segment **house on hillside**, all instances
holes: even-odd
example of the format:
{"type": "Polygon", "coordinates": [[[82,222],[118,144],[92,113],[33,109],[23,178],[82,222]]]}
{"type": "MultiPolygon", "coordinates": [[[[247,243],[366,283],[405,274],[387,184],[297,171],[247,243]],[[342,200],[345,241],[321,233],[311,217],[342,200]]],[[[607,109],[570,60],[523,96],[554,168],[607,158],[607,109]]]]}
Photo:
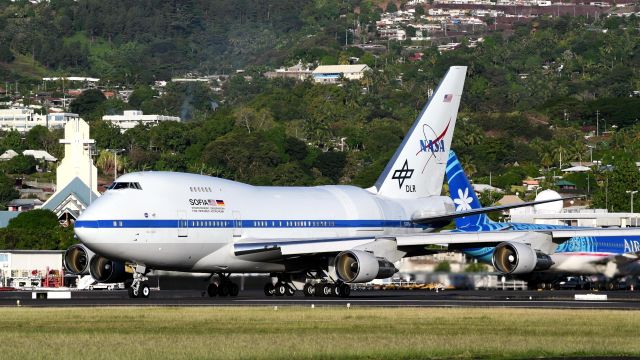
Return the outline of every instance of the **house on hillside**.
{"type": "Polygon", "coordinates": [[[576,184],[572,182],[563,179],[558,181],[555,184],[561,191],[566,190],[576,190],[577,188],[576,184]]]}
{"type": "Polygon", "coordinates": [[[356,80],[360,80],[366,72],[371,70],[367,64],[356,64],[352,65],[331,65],[319,66],[312,72],[315,83],[338,83],[341,79],[356,80]]]}

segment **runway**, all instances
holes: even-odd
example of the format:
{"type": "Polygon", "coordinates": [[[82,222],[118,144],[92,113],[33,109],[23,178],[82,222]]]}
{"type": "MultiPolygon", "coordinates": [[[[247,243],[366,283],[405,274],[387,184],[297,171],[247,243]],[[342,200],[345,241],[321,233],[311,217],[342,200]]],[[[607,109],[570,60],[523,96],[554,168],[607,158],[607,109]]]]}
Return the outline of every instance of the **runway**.
{"type": "Polygon", "coordinates": [[[124,290],[96,290],[92,291],[73,291],[70,299],[32,299],[32,291],[8,291],[0,292],[0,307],[16,307],[19,299],[20,306],[31,307],[98,307],[137,306],[265,306],[364,307],[410,307],[507,308],[597,309],[640,310],[640,293],[623,291],[609,292],[569,291],[464,291],[448,290],[440,292],[418,291],[354,291],[350,298],[305,297],[298,291],[295,296],[267,297],[260,291],[252,290],[242,292],[238,297],[219,297],[211,298],[204,296],[201,291],[187,290],[172,290],[152,291],[149,299],[130,299],[124,290]],[[575,300],[575,294],[591,294],[607,295],[608,299],[595,301],[575,300]]]}

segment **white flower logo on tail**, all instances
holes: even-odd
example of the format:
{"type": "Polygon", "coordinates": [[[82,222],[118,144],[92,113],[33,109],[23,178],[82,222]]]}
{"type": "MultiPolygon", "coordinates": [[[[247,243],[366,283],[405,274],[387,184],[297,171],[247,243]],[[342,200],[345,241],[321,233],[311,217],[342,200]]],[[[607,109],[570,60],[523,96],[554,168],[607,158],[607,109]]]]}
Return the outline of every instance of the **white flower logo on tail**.
{"type": "Polygon", "coordinates": [[[472,201],[473,201],[471,197],[469,197],[469,189],[465,188],[463,193],[462,189],[458,189],[458,198],[453,200],[456,205],[456,211],[461,212],[459,211],[471,210],[471,205],[472,201]]]}

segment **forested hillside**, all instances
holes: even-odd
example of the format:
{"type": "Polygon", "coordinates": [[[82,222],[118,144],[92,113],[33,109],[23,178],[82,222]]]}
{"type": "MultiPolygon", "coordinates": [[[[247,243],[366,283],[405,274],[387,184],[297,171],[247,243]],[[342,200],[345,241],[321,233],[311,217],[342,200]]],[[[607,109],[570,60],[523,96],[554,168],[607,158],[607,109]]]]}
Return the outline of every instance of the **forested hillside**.
{"type": "Polygon", "coordinates": [[[26,1],[1,0],[0,5],[0,41],[6,54],[7,46],[14,54],[31,57],[48,69],[65,73],[85,73],[120,82],[149,82],[155,80],[168,80],[171,76],[189,71],[199,71],[205,73],[228,73],[236,68],[250,64],[280,65],[301,40],[308,35],[317,38],[320,46],[325,33],[333,34],[347,18],[340,20],[340,13],[353,12],[350,2],[326,1],[319,2],[284,0],[213,0],[178,1],[150,0],[133,1],[119,0],[58,0],[34,5],[26,1]]]}
{"type": "MultiPolygon", "coordinates": [[[[490,173],[494,184],[508,189],[526,177],[552,173],[572,161],[602,160],[606,164],[640,160],[640,128],[637,123],[640,112],[640,57],[639,18],[594,18],[579,17],[542,18],[516,26],[515,31],[484,34],[484,41],[474,48],[464,45],[455,51],[439,53],[434,44],[424,42],[422,61],[408,62],[408,43],[390,42],[386,52],[373,54],[352,46],[343,47],[345,29],[359,19],[359,29],[365,29],[381,10],[371,1],[171,1],[147,0],[132,2],[113,0],[54,1],[50,5],[0,0],[0,72],[0,80],[12,81],[19,77],[26,92],[30,81],[12,65],[27,58],[36,59],[38,70],[50,74],[88,75],[135,88],[128,104],[87,90],[71,107],[90,122],[99,150],[126,148],[117,163],[127,171],[156,169],[205,173],[257,184],[305,185],[341,182],[370,187],[450,64],[470,67],[453,144],[467,170],[477,181],[488,182],[490,173]],[[269,80],[261,75],[268,65],[278,66],[310,62],[329,64],[343,62],[352,55],[373,69],[361,82],[344,82],[339,86],[279,79],[269,80]],[[124,109],[141,109],[148,113],[180,115],[186,122],[164,124],[148,129],[141,126],[123,134],[98,119],[104,114],[116,113],[124,109]],[[226,72],[242,67],[246,72],[232,76],[218,93],[201,84],[169,84],[163,97],[149,86],[152,81],[192,71],[204,74],[226,72]]],[[[0,142],[0,152],[10,148],[17,150],[40,144],[58,157],[61,151],[56,141],[60,133],[39,129],[22,141],[17,133],[5,133],[0,142]]],[[[609,173],[598,173],[591,177],[579,176],[571,178],[582,192],[597,190],[609,173]]],[[[113,171],[113,154],[103,150],[97,161],[105,175],[113,171]]],[[[628,183],[621,187],[620,204],[629,204],[623,189],[640,187],[637,175],[619,177],[628,183]]],[[[614,196],[609,188],[608,201],[614,196]]]]}

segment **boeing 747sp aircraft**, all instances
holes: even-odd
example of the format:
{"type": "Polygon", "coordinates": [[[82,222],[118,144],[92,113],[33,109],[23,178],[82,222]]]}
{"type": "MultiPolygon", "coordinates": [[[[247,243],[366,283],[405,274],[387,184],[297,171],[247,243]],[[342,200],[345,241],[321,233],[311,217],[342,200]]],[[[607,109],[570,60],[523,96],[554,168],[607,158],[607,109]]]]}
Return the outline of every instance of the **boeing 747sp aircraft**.
{"type": "Polygon", "coordinates": [[[448,242],[428,236],[430,231],[446,224],[453,218],[492,210],[486,209],[455,213],[453,201],[447,196],[441,196],[441,189],[465,79],[466,66],[451,67],[372,188],[365,189],[349,186],[283,187],[254,186],[223,179],[193,174],[165,172],[138,172],[120,176],[101,197],[85,210],[75,223],[75,233],[82,243],[70,248],[65,255],[66,268],[76,273],[89,273],[100,282],[118,281],[127,275],[125,268],[133,269],[133,280],[128,294],[133,297],[149,297],[146,274],[152,269],[207,273],[217,275],[208,287],[208,295],[237,295],[239,287],[229,280],[230,273],[269,273],[275,281],[265,285],[266,295],[292,295],[296,284],[304,284],[304,295],[349,295],[349,284],[390,277],[397,271],[393,263],[404,257],[428,253],[424,246],[448,242]]]}

